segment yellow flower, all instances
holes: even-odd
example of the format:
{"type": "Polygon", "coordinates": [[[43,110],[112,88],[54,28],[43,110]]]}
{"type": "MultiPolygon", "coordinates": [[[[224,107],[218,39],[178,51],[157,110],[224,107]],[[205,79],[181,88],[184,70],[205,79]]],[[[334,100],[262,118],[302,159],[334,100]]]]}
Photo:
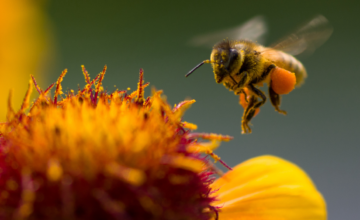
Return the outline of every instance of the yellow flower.
{"type": "Polygon", "coordinates": [[[219,145],[219,141],[229,141],[232,137],[213,134],[197,133],[189,132],[197,126],[180,120],[186,110],[195,100],[184,101],[172,108],[167,104],[160,91],[153,91],[152,96],[144,98],[144,88],[149,85],[143,83],[143,71],[140,69],[140,77],[137,90],[129,94],[127,90],[109,92],[102,85],[107,67],[92,80],[82,65],[86,86],[76,92],[72,90],[63,93],[61,83],[66,74],[65,69],[56,82],[44,90],[40,88],[33,77],[20,110],[15,113],[9,100],[7,122],[0,124],[0,219],[173,219],[264,219],[324,219],[326,215],[324,201],[304,172],[290,163],[277,158],[268,156],[256,158],[239,165],[214,182],[214,174],[221,174],[208,157],[209,156],[231,169],[212,151],[219,145]],[[30,105],[30,97],[33,83],[40,96],[30,105]],[[49,90],[55,88],[54,96],[50,97],[49,90]]]}
{"type": "Polygon", "coordinates": [[[305,172],[295,165],[282,159],[272,156],[262,156],[253,158],[238,165],[211,185],[212,189],[219,189],[214,194],[218,200],[211,205],[220,208],[219,219],[224,220],[289,220],[326,220],[326,207],[325,202],[322,196],[317,190],[312,182],[305,172]]]}
{"type": "Polygon", "coordinates": [[[213,214],[210,204],[213,200],[210,188],[212,170],[210,162],[200,153],[205,151],[209,153],[221,140],[228,141],[231,137],[212,134],[202,134],[190,133],[188,129],[197,126],[180,121],[184,112],[194,101],[184,101],[172,109],[161,96],[161,91],[153,91],[152,97],[144,98],[144,89],[148,84],[143,84],[143,71],[140,71],[140,78],[136,92],[128,94],[126,90],[108,93],[102,86],[106,68],[92,80],[83,66],[86,84],[85,88],[77,92],[69,91],[63,94],[61,83],[66,73],[65,69],[56,82],[43,91],[32,76],[32,82],[39,93],[39,98],[30,106],[29,99],[32,88],[31,81],[20,111],[16,112],[9,106],[7,121],[0,126],[0,167],[2,171],[0,181],[0,218],[61,219],[150,219],[154,218],[179,219],[209,219],[213,214]],[[53,86],[56,94],[51,98],[48,93],[53,86]],[[210,139],[210,142],[199,142],[197,138],[210,139]]]}

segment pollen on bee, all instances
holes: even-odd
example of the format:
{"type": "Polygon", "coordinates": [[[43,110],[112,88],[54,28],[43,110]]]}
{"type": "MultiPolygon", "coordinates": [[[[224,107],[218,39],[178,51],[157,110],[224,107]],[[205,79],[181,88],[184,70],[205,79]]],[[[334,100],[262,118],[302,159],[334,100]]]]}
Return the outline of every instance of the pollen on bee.
{"type": "Polygon", "coordinates": [[[295,74],[289,71],[282,68],[276,67],[273,71],[271,75],[271,84],[272,88],[276,93],[281,95],[283,94],[287,94],[292,91],[295,87],[296,82],[296,78],[295,74]]]}

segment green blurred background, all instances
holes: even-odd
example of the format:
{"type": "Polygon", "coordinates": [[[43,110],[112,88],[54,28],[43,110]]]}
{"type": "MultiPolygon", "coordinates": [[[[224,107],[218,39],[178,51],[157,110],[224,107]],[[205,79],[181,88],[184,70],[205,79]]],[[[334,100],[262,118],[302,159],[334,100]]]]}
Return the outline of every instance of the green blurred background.
{"type": "MultiPolygon", "coordinates": [[[[360,83],[360,29],[360,3],[356,1],[317,1],[313,0],[293,1],[209,1],[115,1],[63,0],[61,1],[49,1],[45,10],[52,24],[56,46],[56,64],[51,67],[46,76],[49,83],[54,82],[63,69],[68,68],[69,71],[63,82],[63,89],[76,88],[85,85],[80,65],[84,64],[91,76],[96,76],[106,63],[109,67],[103,84],[112,91],[114,83],[119,89],[136,88],[139,68],[143,68],[145,72],[145,80],[158,89],[163,89],[171,106],[189,97],[197,101],[186,114],[184,120],[197,124],[199,132],[211,132],[232,135],[234,140],[224,144],[215,152],[231,166],[255,156],[266,154],[270,154],[282,157],[299,165],[309,174],[326,199],[328,206],[329,219],[360,219],[360,127],[360,83]],[[268,102],[261,110],[260,114],[253,119],[253,133],[249,135],[241,135],[240,123],[243,110],[234,94],[215,82],[211,67],[207,65],[199,69],[189,78],[183,77],[187,72],[202,60],[209,58],[210,49],[192,47],[186,44],[193,36],[236,26],[254,16],[261,14],[267,18],[269,33],[267,43],[271,43],[319,13],[328,18],[334,28],[334,32],[330,39],[310,57],[302,60],[308,71],[309,76],[302,87],[283,97],[282,109],[289,111],[287,116],[279,115],[268,102]]],[[[151,89],[146,89],[148,95],[151,89]]]]}

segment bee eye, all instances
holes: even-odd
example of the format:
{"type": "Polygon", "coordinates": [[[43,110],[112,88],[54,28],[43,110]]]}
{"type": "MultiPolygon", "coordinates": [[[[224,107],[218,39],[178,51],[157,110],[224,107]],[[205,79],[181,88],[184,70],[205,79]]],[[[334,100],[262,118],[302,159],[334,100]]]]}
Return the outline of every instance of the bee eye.
{"type": "Polygon", "coordinates": [[[236,49],[230,49],[229,58],[225,64],[224,67],[229,70],[229,68],[237,58],[238,57],[238,53],[236,49]]]}
{"type": "Polygon", "coordinates": [[[225,68],[229,70],[229,68],[233,63],[235,61],[239,54],[237,51],[238,50],[232,49],[230,49],[229,52],[229,56],[225,58],[228,58],[229,59],[226,59],[226,63],[224,65],[225,68]]]}

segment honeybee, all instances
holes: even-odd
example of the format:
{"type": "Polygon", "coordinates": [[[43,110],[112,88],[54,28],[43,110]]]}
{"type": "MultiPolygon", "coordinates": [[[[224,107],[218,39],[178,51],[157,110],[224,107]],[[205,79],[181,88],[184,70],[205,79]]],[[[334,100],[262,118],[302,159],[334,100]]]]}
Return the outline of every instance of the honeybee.
{"type": "Polygon", "coordinates": [[[216,83],[221,83],[232,92],[233,90],[236,95],[244,95],[247,103],[244,109],[241,123],[242,133],[251,133],[251,129],[249,125],[250,120],[254,117],[255,112],[266,102],[266,96],[258,87],[264,83],[268,84],[270,101],[276,111],[285,115],[287,112],[280,109],[280,95],[286,94],[294,88],[294,86],[299,87],[304,81],[307,76],[307,71],[301,62],[293,56],[306,52],[311,52],[322,44],[329,38],[333,31],[327,19],[323,15],[318,15],[305,25],[293,33],[272,46],[265,47],[260,44],[260,40],[266,32],[266,26],[262,17],[258,16],[250,20],[238,28],[198,37],[193,39],[193,44],[201,45],[205,45],[217,38],[226,34],[235,35],[237,40],[233,40],[225,39],[214,45],[210,56],[210,60],[205,60],[196,66],[185,75],[187,77],[203,64],[208,63],[212,65],[216,83]],[[288,76],[294,80],[290,82],[290,89],[283,90],[279,87],[289,86],[285,84],[288,76]]]}

